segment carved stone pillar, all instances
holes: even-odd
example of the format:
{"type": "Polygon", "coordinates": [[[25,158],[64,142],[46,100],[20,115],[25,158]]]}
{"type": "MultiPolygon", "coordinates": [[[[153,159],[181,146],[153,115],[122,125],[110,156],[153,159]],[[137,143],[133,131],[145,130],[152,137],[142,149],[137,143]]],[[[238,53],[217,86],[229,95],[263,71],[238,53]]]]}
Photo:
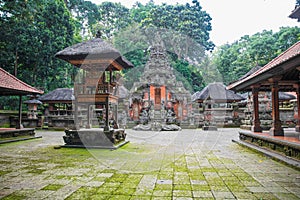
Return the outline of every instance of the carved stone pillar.
{"type": "Polygon", "coordinates": [[[109,96],[106,97],[105,106],[105,122],[104,131],[108,131],[110,130],[109,121],[109,96]]]}
{"type": "Polygon", "coordinates": [[[272,118],[273,122],[272,127],[270,130],[270,135],[275,136],[283,136],[284,134],[283,128],[282,128],[280,119],[279,106],[279,91],[278,82],[276,81],[274,82],[273,82],[271,90],[272,90],[272,118]]]}
{"type": "Polygon", "coordinates": [[[252,124],[251,131],[254,132],[262,132],[262,130],[259,117],[259,106],[258,95],[259,91],[258,86],[253,86],[252,89],[253,106],[253,126],[252,124]]]}
{"type": "Polygon", "coordinates": [[[89,129],[92,127],[91,124],[91,107],[89,103],[87,106],[87,123],[86,128],[89,129]]]}
{"type": "Polygon", "coordinates": [[[297,97],[297,114],[296,125],[296,129],[295,127],[296,132],[300,132],[300,84],[296,84],[298,85],[295,85],[297,97]]]}

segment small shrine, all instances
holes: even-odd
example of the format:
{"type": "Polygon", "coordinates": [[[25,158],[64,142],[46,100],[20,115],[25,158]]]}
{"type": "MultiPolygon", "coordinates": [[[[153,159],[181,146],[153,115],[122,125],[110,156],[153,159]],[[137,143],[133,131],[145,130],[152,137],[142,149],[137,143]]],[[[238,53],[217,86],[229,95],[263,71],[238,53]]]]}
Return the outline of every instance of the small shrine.
{"type": "Polygon", "coordinates": [[[58,88],[50,92],[39,97],[39,99],[44,105],[44,118],[42,122],[42,127],[45,128],[53,128],[57,129],[66,128],[72,128],[74,125],[74,116],[73,103],[75,99],[74,94],[74,89],[72,88],[58,88]]]}
{"type": "Polygon", "coordinates": [[[178,130],[180,126],[189,125],[189,118],[188,113],[192,113],[191,99],[191,95],[189,91],[185,89],[181,81],[177,81],[173,69],[169,63],[166,51],[161,44],[149,47],[150,57],[146,65],[143,73],[138,82],[135,82],[130,91],[130,119],[139,125],[138,128],[149,130],[173,129],[178,130]]]}
{"type": "Polygon", "coordinates": [[[116,148],[125,143],[126,134],[124,129],[119,129],[117,116],[118,110],[118,97],[116,93],[118,85],[117,75],[120,70],[133,67],[133,65],[128,61],[115,49],[109,44],[99,38],[95,38],[69,47],[57,53],[56,57],[65,60],[70,63],[79,68],[78,74],[75,79],[74,90],[74,94],[75,98],[74,103],[74,114],[75,126],[70,130],[66,130],[66,136],[64,136],[64,140],[67,146],[77,146],[101,148],[116,148]],[[98,124],[94,124],[93,121],[96,117],[98,124]]]}
{"type": "Polygon", "coordinates": [[[219,82],[209,83],[203,90],[197,92],[192,95],[192,100],[198,103],[199,107],[199,112],[201,117],[199,121],[199,126],[203,128],[203,130],[217,130],[217,126],[232,126],[238,124],[239,122],[238,104],[237,103],[244,99],[240,94],[237,94],[232,91],[226,89],[226,87],[223,83],[219,82]]]}

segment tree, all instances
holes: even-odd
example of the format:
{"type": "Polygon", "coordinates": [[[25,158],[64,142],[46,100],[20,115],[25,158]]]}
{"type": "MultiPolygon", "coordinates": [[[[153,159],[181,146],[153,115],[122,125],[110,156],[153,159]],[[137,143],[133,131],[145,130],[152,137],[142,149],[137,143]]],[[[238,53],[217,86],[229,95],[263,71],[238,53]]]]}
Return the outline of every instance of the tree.
{"type": "Polygon", "coordinates": [[[101,32],[103,38],[107,40],[112,40],[114,34],[124,28],[128,26],[131,22],[130,14],[129,9],[119,3],[105,2],[104,2],[98,6],[100,17],[97,23],[94,25],[93,30],[94,32],[99,31],[101,32]]]}
{"type": "Polygon", "coordinates": [[[220,72],[223,76],[224,83],[227,84],[240,78],[249,71],[249,70],[257,65],[262,66],[266,65],[269,62],[292,45],[297,42],[300,32],[300,27],[282,27],[278,32],[274,33],[271,31],[263,31],[255,34],[251,36],[246,35],[242,37],[237,41],[231,44],[227,44],[223,45],[218,49],[214,53],[213,62],[217,67],[220,72]]]}
{"type": "Polygon", "coordinates": [[[153,4],[149,4],[150,8],[149,12],[146,14],[142,14],[147,17],[140,21],[143,27],[153,26],[164,29],[168,29],[182,34],[186,35],[205,48],[205,50],[211,50],[214,48],[214,44],[209,40],[209,32],[212,29],[210,21],[211,21],[211,17],[204,11],[197,0],[194,0],[191,6],[188,2],[185,6],[181,4],[171,5],[164,4],[160,6],[154,6],[153,4]]]}
{"type": "Polygon", "coordinates": [[[60,87],[66,87],[71,85],[71,80],[70,72],[72,75],[73,68],[64,62],[60,61],[54,57],[55,53],[73,43],[73,36],[74,22],[70,14],[65,5],[63,0],[54,0],[48,1],[43,1],[23,1],[14,1],[15,3],[8,1],[1,4],[1,10],[3,10],[1,17],[1,28],[0,33],[3,37],[0,38],[1,57],[1,67],[10,72],[19,72],[16,75],[23,81],[29,83],[34,86],[45,90],[46,91],[60,87]]]}
{"type": "Polygon", "coordinates": [[[72,13],[76,20],[76,25],[77,33],[79,33],[80,34],[76,37],[85,38],[89,38],[94,35],[95,35],[96,31],[93,28],[100,18],[100,14],[97,5],[89,1],[81,0],[65,0],[65,3],[70,12],[71,13],[72,13]]]}

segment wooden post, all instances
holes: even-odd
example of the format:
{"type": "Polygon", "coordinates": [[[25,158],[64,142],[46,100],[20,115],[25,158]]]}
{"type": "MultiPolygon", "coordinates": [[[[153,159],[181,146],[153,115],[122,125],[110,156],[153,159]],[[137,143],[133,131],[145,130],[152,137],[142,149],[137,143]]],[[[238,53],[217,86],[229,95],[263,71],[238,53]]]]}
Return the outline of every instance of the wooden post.
{"type": "Polygon", "coordinates": [[[296,132],[300,132],[300,85],[298,84],[295,85],[297,97],[297,113],[296,126],[295,128],[296,132]]]}
{"type": "Polygon", "coordinates": [[[272,118],[273,122],[272,127],[270,130],[270,135],[275,136],[283,136],[284,134],[283,128],[282,128],[280,119],[279,106],[279,92],[278,81],[274,81],[271,88],[272,92],[272,118]]]}
{"type": "Polygon", "coordinates": [[[105,109],[105,113],[106,117],[105,115],[106,120],[105,118],[105,124],[104,131],[109,131],[110,127],[109,126],[109,96],[106,97],[105,107],[106,107],[105,109]]]}
{"type": "Polygon", "coordinates": [[[18,124],[16,124],[16,128],[18,129],[22,129],[23,128],[22,123],[22,95],[19,95],[19,111],[18,116],[19,114],[18,119],[18,124]]]}
{"type": "Polygon", "coordinates": [[[86,128],[89,129],[91,128],[91,105],[89,104],[87,104],[87,112],[88,110],[87,115],[87,124],[86,128]]]}
{"type": "Polygon", "coordinates": [[[258,95],[259,91],[258,86],[253,86],[252,89],[253,106],[253,126],[251,127],[251,131],[254,132],[262,132],[262,130],[259,117],[259,106],[258,95]]]}

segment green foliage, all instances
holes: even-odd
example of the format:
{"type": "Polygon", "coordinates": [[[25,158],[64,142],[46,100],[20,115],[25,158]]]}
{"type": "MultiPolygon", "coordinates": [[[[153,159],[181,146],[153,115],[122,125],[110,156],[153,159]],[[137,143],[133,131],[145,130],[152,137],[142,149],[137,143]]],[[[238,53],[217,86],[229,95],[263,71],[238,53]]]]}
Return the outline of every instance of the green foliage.
{"type": "Polygon", "coordinates": [[[300,27],[282,27],[278,32],[274,33],[271,31],[263,31],[255,34],[251,36],[246,35],[242,37],[237,41],[231,44],[227,44],[223,45],[218,49],[214,52],[213,59],[213,63],[217,68],[222,76],[225,84],[229,84],[229,83],[238,79],[248,72],[252,68],[258,65],[263,66],[269,62],[277,56],[299,40],[300,31],[300,27]]]}
{"type": "Polygon", "coordinates": [[[138,4],[139,7],[133,10],[133,15],[143,27],[150,27],[152,26],[164,29],[168,29],[179,33],[184,34],[191,38],[196,42],[201,45],[207,50],[211,50],[214,48],[214,44],[209,40],[209,31],[211,31],[211,24],[210,22],[211,18],[202,8],[197,0],[194,0],[191,6],[188,2],[185,6],[181,4],[171,5],[164,4],[160,6],[157,6],[152,3],[149,3],[145,6],[138,4]],[[142,16],[137,16],[137,10],[140,11],[142,16]]]}
{"type": "Polygon", "coordinates": [[[15,75],[23,81],[38,88],[42,88],[46,91],[52,90],[58,87],[65,87],[70,86],[72,82],[70,74],[73,72],[73,67],[53,57],[55,53],[73,43],[73,35],[74,23],[69,12],[66,8],[63,0],[37,1],[31,1],[18,1],[13,4],[9,1],[5,3],[1,4],[1,10],[8,10],[1,17],[1,28],[0,33],[3,37],[0,38],[1,49],[0,64],[2,68],[15,75]],[[23,9],[19,9],[20,6],[24,6],[23,9]],[[6,9],[7,6],[11,9],[6,9]]]}
{"type": "Polygon", "coordinates": [[[102,37],[103,38],[107,40],[111,40],[114,34],[120,30],[128,26],[131,22],[130,14],[129,9],[119,3],[105,2],[104,2],[98,6],[100,17],[97,23],[93,28],[93,32],[101,31],[102,37]]]}

